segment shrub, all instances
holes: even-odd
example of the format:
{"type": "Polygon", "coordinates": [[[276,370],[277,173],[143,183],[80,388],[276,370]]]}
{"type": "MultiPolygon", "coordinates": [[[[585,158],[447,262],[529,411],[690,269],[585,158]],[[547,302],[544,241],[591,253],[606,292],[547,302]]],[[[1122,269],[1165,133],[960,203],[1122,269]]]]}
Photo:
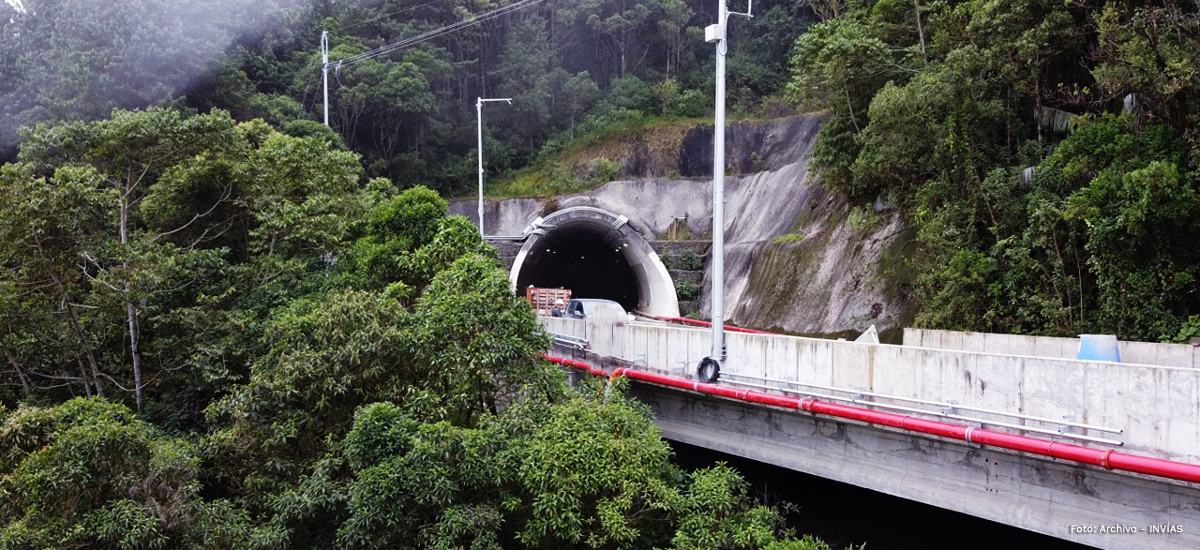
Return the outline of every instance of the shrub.
{"type": "Polygon", "coordinates": [[[692,250],[687,248],[681,255],[679,261],[678,269],[692,271],[703,269],[703,260],[692,250]]]}
{"type": "Polygon", "coordinates": [[[700,294],[700,289],[698,285],[689,281],[677,281],[675,285],[678,299],[682,301],[692,301],[697,300],[700,294]]]}
{"type": "Polygon", "coordinates": [[[772,240],[775,245],[785,245],[800,242],[808,236],[804,233],[789,233],[787,234],[781,235],[772,240]]]}

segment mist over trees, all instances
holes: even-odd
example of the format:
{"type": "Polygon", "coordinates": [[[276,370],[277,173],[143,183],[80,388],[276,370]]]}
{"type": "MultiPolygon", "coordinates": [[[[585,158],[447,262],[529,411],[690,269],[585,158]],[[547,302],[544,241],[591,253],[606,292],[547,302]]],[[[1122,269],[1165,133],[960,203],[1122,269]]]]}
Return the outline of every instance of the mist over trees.
{"type": "MultiPolygon", "coordinates": [[[[403,185],[422,184],[450,195],[467,191],[475,169],[475,97],[514,97],[513,105],[487,109],[489,170],[501,172],[520,167],[574,136],[648,116],[696,117],[712,111],[713,47],[703,42],[703,27],[713,22],[715,6],[695,0],[542,0],[506,14],[387,54],[340,66],[330,73],[330,125],[350,149],[360,154],[369,177],[387,177],[403,185]]],[[[0,154],[11,161],[18,141],[16,127],[44,121],[100,120],[113,110],[159,105],[203,112],[219,107],[240,121],[259,117],[288,134],[300,136],[321,132],[322,104],[320,38],[328,30],[331,63],[450,25],[507,5],[447,0],[423,3],[375,0],[237,2],[228,0],[125,0],[105,5],[54,0],[28,0],[25,13],[13,11],[0,22],[0,109],[5,109],[0,131],[0,154]]],[[[758,110],[787,79],[787,53],[794,39],[810,21],[807,10],[795,3],[770,0],[754,7],[760,16],[733,24],[728,88],[732,110],[758,110]]]]}

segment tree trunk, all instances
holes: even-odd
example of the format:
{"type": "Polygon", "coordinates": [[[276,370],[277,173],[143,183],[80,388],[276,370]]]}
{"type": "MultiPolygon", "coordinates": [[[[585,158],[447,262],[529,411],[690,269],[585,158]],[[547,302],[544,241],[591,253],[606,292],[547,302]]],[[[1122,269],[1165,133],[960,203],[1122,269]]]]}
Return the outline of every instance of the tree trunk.
{"type": "Polygon", "coordinates": [[[15,356],[10,349],[6,347],[4,351],[7,358],[10,364],[14,369],[18,376],[22,387],[23,393],[27,395],[30,393],[30,388],[26,377],[20,365],[15,356]]]}
{"type": "MultiPolygon", "coordinates": [[[[122,264],[126,271],[123,283],[123,291],[126,296],[125,309],[126,310],[131,357],[135,386],[135,397],[138,412],[142,412],[143,394],[141,365],[138,347],[138,333],[136,321],[136,311],[130,297],[129,265],[127,260],[122,264]]],[[[127,185],[120,204],[120,214],[119,237],[122,248],[128,251],[128,240],[130,199],[136,182],[132,185],[127,185]]]]}
{"type": "MultiPolygon", "coordinates": [[[[143,397],[143,385],[139,351],[138,350],[138,331],[136,325],[136,321],[135,308],[131,302],[126,302],[125,306],[127,315],[130,343],[135,385],[135,394],[137,409],[139,413],[142,411],[143,397]]],[[[126,292],[128,292],[128,284],[126,284],[126,292]]]]}
{"type": "MultiPolygon", "coordinates": [[[[78,317],[70,304],[70,299],[58,275],[51,270],[49,274],[59,291],[60,296],[63,301],[63,307],[67,311],[71,326],[75,334],[82,352],[86,357],[93,373],[93,378],[97,393],[100,397],[104,397],[102,385],[100,381],[98,366],[93,353],[88,345],[80,323],[78,317]]],[[[77,356],[80,361],[81,372],[83,370],[82,359],[77,356]]]]}
{"type": "Polygon", "coordinates": [[[92,398],[93,396],[92,388],[81,356],[77,355],[77,361],[79,368],[85,391],[88,398],[92,398]]]}
{"type": "Polygon", "coordinates": [[[919,3],[919,0],[913,0],[915,14],[920,45],[923,61],[927,62],[926,47],[923,29],[923,24],[921,18],[921,11],[919,3]]]}

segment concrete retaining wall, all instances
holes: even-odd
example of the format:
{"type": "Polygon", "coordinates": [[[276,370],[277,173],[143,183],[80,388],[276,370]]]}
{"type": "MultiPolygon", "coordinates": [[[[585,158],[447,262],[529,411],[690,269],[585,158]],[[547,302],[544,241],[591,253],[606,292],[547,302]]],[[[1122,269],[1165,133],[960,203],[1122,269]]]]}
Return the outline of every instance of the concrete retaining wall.
{"type": "MultiPolygon", "coordinates": [[[[873,344],[794,337],[726,332],[728,358],[721,366],[726,381],[738,380],[743,375],[872,392],[902,397],[938,401],[1059,420],[1066,418],[1077,422],[1123,429],[1122,435],[1092,430],[1078,433],[1124,441],[1122,451],[1200,464],[1200,369],[1102,362],[873,344]]],[[[592,353],[625,360],[659,372],[692,377],[700,360],[709,354],[710,330],[645,323],[617,326],[567,319],[544,319],[549,330],[588,339],[592,353]]],[[[1055,422],[1024,421],[1003,416],[962,412],[992,422],[1007,422],[1052,429],[1060,428],[1055,422]]],[[[875,401],[915,406],[909,402],[879,398],[875,401]]],[[[810,387],[809,393],[831,393],[810,387]]]]}
{"type": "MultiPolygon", "coordinates": [[[[1067,359],[1075,359],[1079,350],[1080,338],[1069,338],[934,330],[905,328],[903,344],[909,346],[1000,354],[1020,355],[1067,359]]],[[[1200,347],[1189,344],[1173,344],[1119,341],[1118,348],[1122,363],[1130,363],[1177,367],[1200,368],[1200,347]]]]}

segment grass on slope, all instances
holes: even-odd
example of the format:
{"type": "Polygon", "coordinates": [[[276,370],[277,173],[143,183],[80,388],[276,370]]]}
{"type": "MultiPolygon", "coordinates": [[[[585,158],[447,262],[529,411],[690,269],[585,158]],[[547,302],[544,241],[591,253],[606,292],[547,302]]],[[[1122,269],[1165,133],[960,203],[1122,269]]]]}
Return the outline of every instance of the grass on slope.
{"type": "MultiPolygon", "coordinates": [[[[710,121],[702,119],[677,119],[665,120],[655,116],[620,122],[572,140],[555,153],[544,150],[540,159],[523,168],[496,178],[495,183],[487,185],[486,194],[492,198],[543,197],[575,193],[593,189],[621,177],[622,161],[626,160],[635,146],[644,145],[652,158],[671,159],[671,166],[679,153],[683,139],[689,130],[710,121]]],[[[670,176],[670,172],[656,175],[670,176]]]]}

